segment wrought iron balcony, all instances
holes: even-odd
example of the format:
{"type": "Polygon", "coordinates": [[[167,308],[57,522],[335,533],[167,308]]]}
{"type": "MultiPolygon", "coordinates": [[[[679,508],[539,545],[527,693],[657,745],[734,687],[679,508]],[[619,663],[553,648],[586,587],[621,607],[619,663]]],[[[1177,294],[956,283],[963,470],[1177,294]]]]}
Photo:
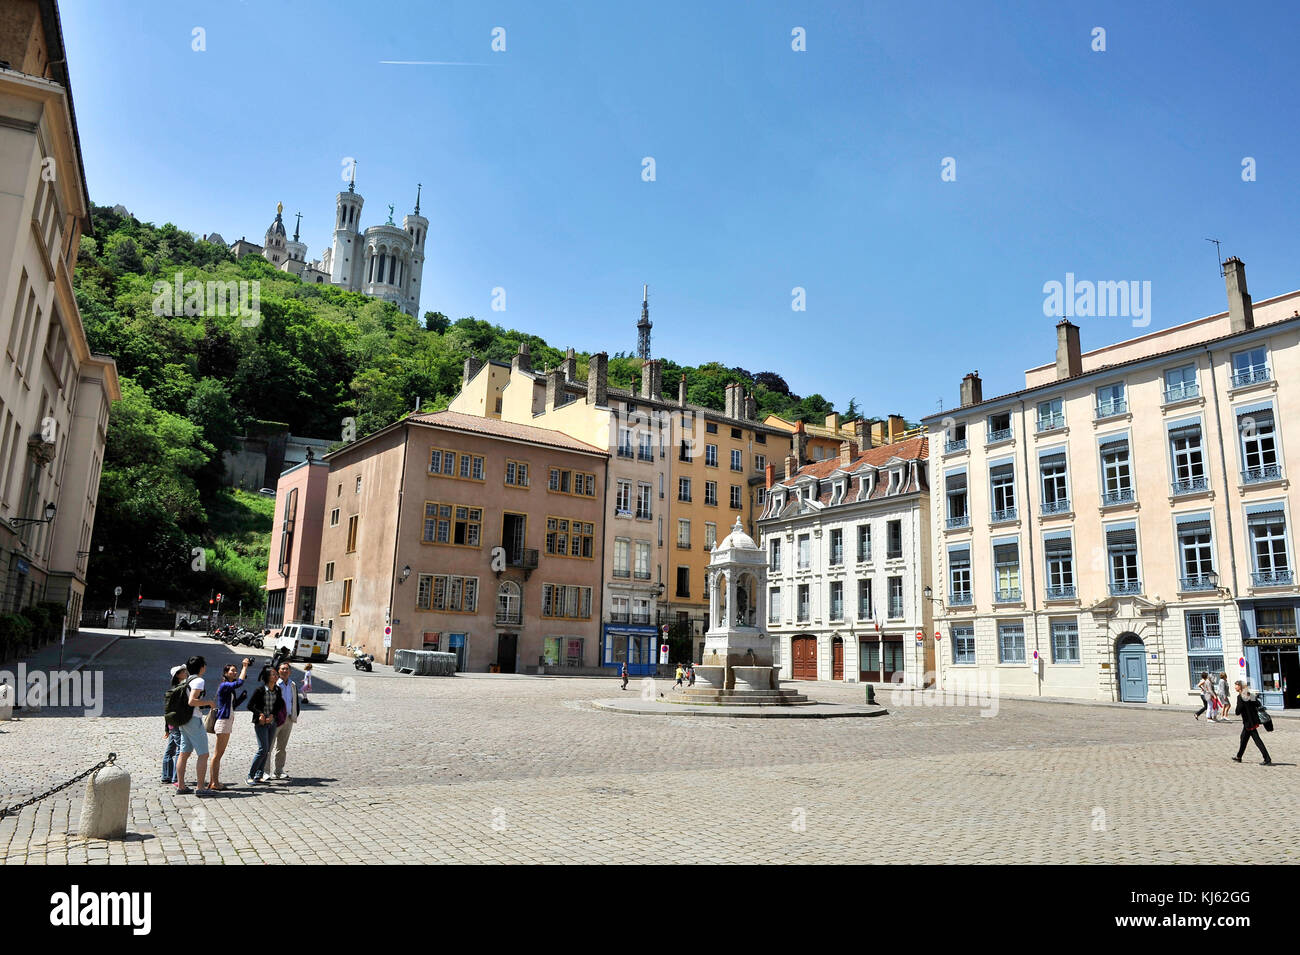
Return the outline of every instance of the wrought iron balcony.
{"type": "Polygon", "coordinates": [[[650,462],[654,461],[654,454],[652,448],[642,447],[638,449],[637,459],[644,462],[650,462]]]}
{"type": "Polygon", "coordinates": [[[1179,589],[1183,592],[1199,592],[1216,590],[1218,586],[1218,576],[1215,572],[1206,574],[1192,575],[1180,577],[1179,589]]]}
{"type": "Polygon", "coordinates": [[[649,611],[635,611],[630,614],[630,623],[644,625],[651,623],[651,616],[649,611]]]}
{"type": "Polygon", "coordinates": [[[617,624],[626,624],[630,622],[631,612],[623,611],[613,611],[609,613],[609,622],[617,624]]]}
{"type": "Polygon", "coordinates": [[[1132,503],[1135,499],[1135,491],[1131,488],[1124,488],[1116,490],[1103,492],[1103,506],[1108,506],[1132,503]]]}
{"type": "Polygon", "coordinates": [[[857,554],[857,563],[869,563],[871,560],[871,554],[870,550],[859,550],[857,554]]]}
{"type": "Polygon", "coordinates": [[[1127,580],[1125,581],[1112,581],[1109,585],[1109,594],[1116,596],[1137,595],[1142,593],[1142,586],[1140,580],[1127,580]]]}
{"type": "Polygon", "coordinates": [[[622,569],[615,567],[611,575],[616,578],[621,578],[625,579],[630,578],[631,574],[630,569],[622,569]]]}
{"type": "Polygon", "coordinates": [[[1291,569],[1276,570],[1259,572],[1253,572],[1251,576],[1253,587],[1270,587],[1293,586],[1295,578],[1294,573],[1291,569]]]}
{"type": "Polygon", "coordinates": [[[538,549],[522,548],[517,548],[507,552],[506,561],[508,566],[529,570],[538,568],[539,554],[538,549]]]}
{"type": "Polygon", "coordinates": [[[806,608],[799,611],[797,617],[797,622],[802,623],[806,623],[810,621],[809,612],[806,608]]]}
{"type": "Polygon", "coordinates": [[[1067,498],[1062,498],[1055,501],[1043,502],[1041,506],[1041,511],[1044,516],[1070,512],[1070,500],[1067,498]]]}
{"type": "Polygon", "coordinates": [[[1127,413],[1127,403],[1126,399],[1113,399],[1115,400],[1098,401],[1096,409],[1096,417],[1100,419],[1120,415],[1127,413]]]}
{"type": "Polygon", "coordinates": [[[1172,494],[1175,496],[1201,492],[1208,490],[1208,478],[1204,476],[1200,476],[1175,480],[1172,484],[1172,494]]]}
{"type": "Polygon", "coordinates": [[[994,430],[989,428],[987,435],[987,443],[991,444],[1010,439],[1013,434],[1012,428],[1007,428],[994,430]]]}
{"type": "Polygon", "coordinates": [[[963,438],[958,440],[949,440],[945,442],[944,449],[946,454],[956,453],[967,450],[968,444],[967,439],[963,438]]]}
{"type": "Polygon", "coordinates": [[[972,592],[967,591],[949,593],[948,602],[950,606],[970,606],[973,602],[973,597],[972,592]]]}
{"type": "Polygon", "coordinates": [[[617,449],[617,457],[624,458],[630,459],[634,457],[634,450],[631,445],[620,445],[617,449]]]}
{"type": "Polygon", "coordinates": [[[518,610],[514,611],[504,611],[497,609],[495,616],[495,621],[497,625],[505,625],[518,626],[522,625],[522,612],[518,610]]]}
{"type": "Polygon", "coordinates": [[[1013,521],[1017,519],[1017,507],[1011,507],[1000,510],[994,510],[991,515],[991,523],[999,523],[1013,521]]]}
{"type": "Polygon", "coordinates": [[[1266,364],[1247,367],[1234,372],[1232,378],[1232,387],[1239,387],[1264,382],[1271,381],[1271,372],[1266,364]]]}
{"type": "Polygon", "coordinates": [[[829,559],[830,565],[834,566],[843,565],[843,556],[842,551],[833,550],[830,555],[829,559]]]}
{"type": "Polygon", "coordinates": [[[1077,591],[1075,586],[1071,584],[1069,585],[1058,585],[1054,586],[1050,585],[1046,588],[1046,600],[1060,600],[1075,599],[1077,595],[1077,591]]]}
{"type": "Polygon", "coordinates": [[[869,604],[860,604],[857,610],[857,618],[860,620],[871,620],[871,608],[869,604]]]}
{"type": "MultiPolygon", "coordinates": [[[[947,518],[945,526],[949,529],[956,529],[969,527],[970,523],[969,514],[947,518]]],[[[860,556],[859,561],[864,560],[860,556]]]]}
{"type": "Polygon", "coordinates": [[[651,576],[648,570],[644,571],[637,570],[634,574],[635,578],[639,580],[650,580],[651,576]]]}
{"type": "Polygon", "coordinates": [[[1280,480],[1282,476],[1281,466],[1276,464],[1243,469],[1242,474],[1242,484],[1252,484],[1280,480]]]}
{"type": "Polygon", "coordinates": [[[1199,397],[1199,385],[1194,381],[1186,381],[1166,387],[1164,398],[1165,404],[1199,397]]]}
{"type": "Polygon", "coordinates": [[[1014,602],[1022,600],[1022,593],[1021,588],[998,588],[995,592],[995,601],[1001,603],[1014,602]]]}
{"type": "Polygon", "coordinates": [[[829,613],[829,619],[832,621],[842,621],[844,618],[842,605],[832,603],[829,613]]]}
{"type": "Polygon", "coordinates": [[[1037,432],[1044,432],[1063,428],[1065,423],[1065,418],[1063,412],[1058,412],[1039,416],[1037,420],[1037,432]]]}

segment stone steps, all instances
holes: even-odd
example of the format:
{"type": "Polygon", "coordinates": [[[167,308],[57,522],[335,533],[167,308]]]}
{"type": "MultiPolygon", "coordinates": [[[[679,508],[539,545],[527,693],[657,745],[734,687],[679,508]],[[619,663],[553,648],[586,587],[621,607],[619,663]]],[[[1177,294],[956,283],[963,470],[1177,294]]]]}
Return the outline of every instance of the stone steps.
{"type": "Polygon", "coordinates": [[[680,694],[666,695],[661,699],[665,702],[701,705],[726,705],[731,706],[742,705],[765,706],[800,705],[810,703],[809,697],[792,690],[781,690],[762,692],[743,692],[696,689],[686,691],[680,694]]]}

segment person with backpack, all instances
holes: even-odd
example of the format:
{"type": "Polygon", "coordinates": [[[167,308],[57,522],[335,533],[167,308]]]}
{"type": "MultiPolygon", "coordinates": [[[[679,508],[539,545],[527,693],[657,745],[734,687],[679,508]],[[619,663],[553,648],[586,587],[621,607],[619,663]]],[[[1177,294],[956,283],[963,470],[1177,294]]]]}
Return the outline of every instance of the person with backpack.
{"type": "Polygon", "coordinates": [[[263,665],[258,677],[258,686],[250,697],[248,707],[252,714],[252,721],[258,748],[250,768],[247,783],[252,785],[270,778],[265,770],[277,727],[285,720],[286,706],[282,695],[274,685],[275,672],[270,665],[263,665]]]}
{"type": "Polygon", "coordinates": [[[227,664],[223,669],[223,681],[219,686],[217,692],[217,703],[212,730],[216,740],[215,750],[211,762],[209,787],[214,791],[221,791],[224,787],[220,784],[219,777],[221,760],[227,747],[234,723],[233,711],[244,699],[243,693],[237,699],[234,694],[244,683],[248,669],[252,662],[250,657],[242,660],[242,668],[236,677],[236,668],[234,664],[227,664]]]}
{"type": "Polygon", "coordinates": [[[193,791],[185,785],[186,768],[191,751],[197,755],[197,793],[202,794],[208,792],[206,781],[208,754],[207,732],[203,720],[196,711],[200,709],[211,709],[214,705],[213,701],[202,699],[205,688],[203,674],[206,669],[206,663],[203,657],[197,655],[190,658],[185,666],[190,676],[169,693],[167,704],[168,724],[178,726],[182,735],[180,754],[177,764],[177,794],[187,794],[193,791]]]}
{"type": "MultiPolygon", "coordinates": [[[[179,727],[171,724],[165,714],[165,730],[164,737],[167,741],[164,752],[161,779],[161,784],[174,784],[176,780],[176,760],[180,748],[182,737],[179,727]]],[[[171,668],[171,684],[167,695],[189,676],[184,664],[171,668]]]]}
{"type": "Polygon", "coordinates": [[[1259,735],[1258,730],[1264,719],[1261,715],[1262,706],[1256,693],[1240,679],[1235,684],[1238,694],[1235,712],[1242,717],[1242,728],[1239,751],[1233,760],[1240,763],[1249,740],[1253,740],[1263,756],[1263,765],[1272,765],[1271,758],[1259,735]]]}

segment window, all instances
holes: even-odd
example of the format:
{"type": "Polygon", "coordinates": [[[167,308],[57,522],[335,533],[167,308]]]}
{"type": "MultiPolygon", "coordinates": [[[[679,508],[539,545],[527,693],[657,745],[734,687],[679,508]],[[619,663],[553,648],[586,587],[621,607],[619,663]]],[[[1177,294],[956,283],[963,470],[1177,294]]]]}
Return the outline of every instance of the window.
{"type": "Polygon", "coordinates": [[[462,479],[473,480],[482,480],[484,471],[484,460],[482,456],[461,453],[459,461],[459,468],[456,476],[462,479]]]}
{"type": "Polygon", "coordinates": [[[500,583],[498,589],[495,622],[499,624],[516,625],[522,623],[522,602],[520,585],[514,581],[507,580],[500,583]]]}
{"type": "Polygon", "coordinates": [[[592,588],[585,586],[566,585],[542,583],[542,617],[547,618],[590,619],[592,604],[592,588]]]}
{"type": "Polygon", "coordinates": [[[1063,401],[1060,397],[1037,403],[1037,432],[1043,432],[1063,428],[1065,423],[1063,408],[1063,401]]]}
{"type": "Polygon", "coordinates": [[[718,426],[716,422],[711,422],[706,422],[706,433],[711,434],[718,434],[718,426]]]}
{"type": "Polygon", "coordinates": [[[830,531],[830,565],[839,565],[843,563],[843,534],[842,529],[837,528],[830,531]]]}
{"type": "Polygon", "coordinates": [[[359,474],[355,480],[355,489],[354,493],[360,494],[362,486],[362,478],[359,474]]]}
{"type": "Polygon", "coordinates": [[[690,521],[686,519],[678,519],[678,526],[677,547],[683,549],[689,549],[690,545],[690,521]]]}
{"type": "Polygon", "coordinates": [[[706,466],[718,467],[718,449],[717,445],[711,444],[706,444],[705,462],[706,466]]]}
{"type": "Polygon", "coordinates": [[[873,616],[872,589],[872,583],[870,579],[858,579],[857,584],[857,615],[859,620],[870,620],[873,616]]]}
{"type": "Polygon", "coordinates": [[[1066,455],[1063,450],[1042,454],[1039,459],[1042,487],[1042,514],[1047,515],[1068,512],[1070,506],[1067,486],[1066,455]]]}
{"type": "Polygon", "coordinates": [[[545,549],[547,554],[552,556],[591,559],[594,555],[594,524],[578,520],[548,516],[545,549]]]}
{"type": "Polygon", "coordinates": [[[334,579],[335,563],[332,561],[325,564],[325,582],[332,582],[334,579]]]}
{"type": "Polygon", "coordinates": [[[684,502],[691,502],[691,479],[687,477],[679,477],[678,500],[684,502]]]}
{"type": "Polygon", "coordinates": [[[732,449],[730,453],[730,465],[732,471],[740,472],[743,471],[743,455],[741,450],[732,449]]]}
{"type": "Polygon", "coordinates": [[[956,453],[967,449],[967,442],[966,425],[963,423],[958,423],[946,432],[944,449],[946,453],[956,453]]]}
{"type": "Polygon", "coordinates": [[[767,440],[767,436],[766,433],[759,432],[755,432],[754,437],[755,442],[761,444],[766,444],[767,440]]]}
{"type": "Polygon", "coordinates": [[[992,502],[991,521],[996,522],[1015,520],[1017,515],[1014,475],[1014,465],[1010,462],[996,464],[990,468],[990,485],[992,502]]]}
{"type": "Polygon", "coordinates": [[[423,542],[428,543],[473,547],[480,547],[482,508],[436,502],[426,502],[423,531],[423,542]]]}
{"type": "Polygon", "coordinates": [[[687,438],[683,438],[679,450],[679,460],[685,462],[690,463],[693,459],[693,444],[691,439],[687,438]]]}
{"type": "Polygon", "coordinates": [[[1011,415],[1008,411],[989,415],[987,421],[987,442],[992,443],[1010,439],[1012,435],[1011,415]]]}
{"type": "Polygon", "coordinates": [[[456,473],[455,468],[456,455],[453,451],[432,447],[430,457],[429,473],[450,477],[454,477],[456,473]]]}
{"type": "Polygon", "coordinates": [[[717,483],[713,481],[706,481],[705,488],[705,504],[717,506],[717,483]]]}
{"type": "Polygon", "coordinates": [[[639,433],[638,460],[646,462],[654,461],[653,436],[651,432],[646,431],[639,433]]]}
{"type": "Polygon", "coordinates": [[[357,548],[357,540],[359,519],[359,515],[350,515],[348,524],[346,548],[345,549],[346,553],[354,553],[357,548]]]}
{"type": "Polygon", "coordinates": [[[998,623],[999,663],[1022,664],[1026,662],[1024,633],[1023,624],[1018,623],[998,623]]]}
{"type": "Polygon", "coordinates": [[[1044,534],[1044,549],[1047,572],[1047,599],[1072,599],[1077,595],[1073,575],[1072,542],[1071,531],[1056,531],[1044,534]]]}
{"type": "Polygon", "coordinates": [[[950,628],[950,636],[953,648],[953,664],[974,665],[976,661],[974,628],[970,625],[955,625],[950,628]]]}
{"type": "Polygon", "coordinates": [[[730,434],[733,439],[742,439],[743,436],[741,428],[732,427],[730,430],[730,434]]]}
{"type": "Polygon", "coordinates": [[[1185,625],[1187,645],[1189,688],[1194,688],[1199,681],[1201,672],[1219,673],[1225,669],[1219,615],[1218,611],[1185,611],[1185,625]]]}
{"type": "Polygon", "coordinates": [[[887,559],[896,559],[902,557],[902,535],[901,520],[892,520],[887,523],[887,559]]]}
{"type": "Polygon", "coordinates": [[[1127,412],[1127,406],[1124,382],[1103,386],[1096,389],[1096,418],[1102,418],[1123,414],[1127,412]]]}
{"type": "Polygon", "coordinates": [[[951,528],[961,528],[969,526],[969,521],[967,489],[967,476],[965,468],[945,473],[946,517],[946,527],[951,528]]]}
{"type": "Polygon", "coordinates": [[[740,486],[736,485],[730,485],[730,508],[737,510],[742,509],[742,490],[740,486]]]}
{"type": "Polygon", "coordinates": [[[632,486],[631,481],[619,480],[616,485],[615,508],[616,515],[627,516],[632,516],[631,504],[632,486]]]}
{"type": "Polygon", "coordinates": [[[648,483],[638,483],[638,490],[636,516],[637,519],[648,520],[652,519],[652,506],[653,486],[648,483]]]}
{"type": "Polygon", "coordinates": [[[888,614],[890,619],[900,619],[904,617],[903,596],[903,577],[895,576],[888,578],[888,614]]]}
{"type": "Polygon", "coordinates": [[[614,578],[629,578],[631,574],[630,563],[631,543],[629,539],[623,538],[616,538],[614,542],[614,551],[613,574],[614,578]]]}
{"type": "Polygon", "coordinates": [[[681,597],[690,597],[690,592],[689,581],[690,571],[690,567],[680,566],[677,569],[676,596],[681,597]]]}
{"type": "Polygon", "coordinates": [[[1174,425],[1170,427],[1168,434],[1173,472],[1172,490],[1174,495],[1205,491],[1208,487],[1203,458],[1201,425],[1199,420],[1174,425]]]}
{"type": "Polygon", "coordinates": [[[805,534],[799,536],[797,541],[798,545],[798,570],[808,570],[811,565],[811,540],[810,535],[805,534]]]}
{"type": "Polygon", "coordinates": [[[829,618],[833,621],[838,621],[843,620],[843,581],[833,581],[830,585],[830,597],[829,618]]]}
{"type": "Polygon", "coordinates": [[[432,606],[433,574],[419,574],[417,580],[416,605],[417,610],[430,610],[432,606]]]}
{"type": "Polygon", "coordinates": [[[704,546],[706,550],[712,550],[717,541],[717,523],[705,522],[705,535],[704,546]]]}
{"type": "Polygon", "coordinates": [[[1232,354],[1232,387],[1240,387],[1252,384],[1272,380],[1267,363],[1267,355],[1265,347],[1261,346],[1232,354]]]}
{"type": "Polygon", "coordinates": [[[339,525],[340,509],[336,507],[332,509],[330,519],[330,526],[333,527],[339,525]]]}
{"type": "Polygon", "coordinates": [[[1185,592],[1217,589],[1217,576],[1214,570],[1212,550],[1211,516],[1209,512],[1175,516],[1180,566],[1180,590],[1185,592]]]}
{"type": "Polygon", "coordinates": [[[650,580],[650,568],[651,546],[649,541],[638,539],[635,543],[635,561],[634,574],[638,580],[650,580]]]}
{"type": "Polygon", "coordinates": [[[1247,526],[1254,568],[1252,579],[1254,586],[1267,586],[1290,585],[1295,577],[1289,563],[1285,517],[1282,502],[1247,506],[1247,526]]]}
{"type": "Polygon", "coordinates": [[[1136,525],[1132,523],[1120,525],[1114,525],[1107,527],[1105,532],[1110,580],[1110,594],[1115,595],[1128,595],[1141,593],[1141,587],[1138,571],[1136,525]]]}
{"type": "Polygon", "coordinates": [[[755,471],[761,472],[765,472],[766,468],[766,456],[762,454],[755,454],[753,457],[755,471]]]}
{"type": "Polygon", "coordinates": [[[1282,475],[1277,452],[1274,416],[1272,406],[1267,404],[1236,409],[1243,467],[1242,482],[1248,484],[1279,479],[1282,475]]]}
{"type": "Polygon", "coordinates": [[[340,610],[340,615],[346,615],[350,614],[353,588],[353,578],[344,578],[343,583],[343,591],[340,610]]]}
{"type": "Polygon", "coordinates": [[[994,542],[993,550],[995,581],[995,600],[1001,602],[1019,601],[1021,597],[1020,567],[1018,553],[1018,541],[994,542]]]}
{"type": "Polygon", "coordinates": [[[769,623],[780,623],[782,614],[781,589],[778,587],[769,588],[769,615],[768,619],[769,623]]]}
{"type": "Polygon", "coordinates": [[[857,562],[862,563],[871,562],[871,528],[869,524],[859,524],[857,527],[857,562]]]}
{"type": "Polygon", "coordinates": [[[1101,440],[1100,448],[1103,476],[1103,505],[1131,503],[1134,497],[1128,436],[1124,435],[1101,440]]]}
{"type": "Polygon", "coordinates": [[[1053,663],[1058,664],[1076,664],[1081,662],[1078,625],[1074,619],[1059,621],[1052,621],[1050,629],[1053,663]]]}
{"type": "Polygon", "coordinates": [[[512,460],[506,460],[505,485],[523,488],[528,487],[528,463],[512,460]]]}
{"type": "Polygon", "coordinates": [[[769,541],[769,572],[779,572],[781,569],[781,539],[773,537],[769,541]]]}
{"type": "Polygon", "coordinates": [[[948,550],[949,582],[949,604],[956,606],[969,605],[972,601],[972,588],[970,550],[969,545],[948,550]]]}
{"type": "MultiPolygon", "coordinates": [[[[593,473],[556,468],[549,468],[548,473],[548,491],[558,493],[571,494],[576,496],[595,497],[595,477],[593,473]]],[[[527,483],[527,476],[525,471],[523,485],[527,483]]]]}
{"type": "Polygon", "coordinates": [[[460,613],[475,613],[477,609],[478,578],[443,575],[433,575],[431,585],[430,610],[460,613]]]}
{"type": "Polygon", "coordinates": [[[802,623],[810,621],[810,590],[809,585],[798,585],[797,598],[797,620],[802,623]]]}
{"type": "Polygon", "coordinates": [[[632,440],[632,434],[630,429],[621,427],[619,431],[617,451],[617,455],[622,458],[626,458],[630,459],[634,456],[632,440]]]}
{"type": "Polygon", "coordinates": [[[1167,370],[1164,375],[1164,382],[1165,388],[1164,397],[1165,403],[1170,403],[1198,397],[1199,391],[1196,375],[1196,367],[1193,363],[1176,368],[1167,370]]]}

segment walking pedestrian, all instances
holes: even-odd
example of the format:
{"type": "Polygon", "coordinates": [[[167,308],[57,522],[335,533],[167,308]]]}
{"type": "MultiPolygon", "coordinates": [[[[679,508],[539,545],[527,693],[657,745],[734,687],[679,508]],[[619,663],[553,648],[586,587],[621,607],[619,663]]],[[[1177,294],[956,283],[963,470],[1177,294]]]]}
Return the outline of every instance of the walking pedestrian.
{"type": "Polygon", "coordinates": [[[1226,677],[1226,672],[1221,671],[1215,683],[1215,693],[1220,701],[1220,720],[1226,722],[1226,716],[1229,711],[1230,701],[1229,689],[1226,677]]]}
{"type": "Polygon", "coordinates": [[[286,660],[279,667],[279,679],[276,686],[284,700],[286,708],[284,721],[277,727],[275,735],[274,779],[287,779],[284,768],[288,743],[294,726],[300,714],[298,686],[291,679],[291,666],[286,660]]]}
{"type": "Polygon", "coordinates": [[[1240,679],[1235,684],[1238,693],[1235,712],[1242,717],[1242,729],[1238,754],[1233,757],[1234,761],[1241,763],[1248,740],[1253,740],[1263,756],[1263,765],[1272,765],[1272,760],[1258,733],[1258,729],[1262,721],[1260,715],[1260,703],[1256,693],[1240,679]]]}
{"type": "Polygon", "coordinates": [[[250,768],[247,783],[251,785],[270,778],[265,772],[266,764],[273,745],[274,735],[278,724],[284,720],[285,706],[283,698],[274,686],[275,672],[270,665],[263,665],[258,677],[258,686],[253,692],[249,702],[258,748],[250,768]]]}
{"type": "Polygon", "coordinates": [[[679,663],[676,669],[676,680],[673,689],[679,689],[683,687],[683,683],[685,672],[681,664],[679,663]]]}
{"type": "MultiPolygon", "coordinates": [[[[176,761],[179,751],[182,737],[179,727],[171,725],[165,714],[165,732],[164,737],[167,742],[164,750],[161,777],[161,784],[174,784],[176,780],[176,761]]],[[[171,668],[171,689],[175,688],[189,676],[184,664],[171,668]]]]}
{"type": "Polygon", "coordinates": [[[687,668],[687,687],[693,687],[696,679],[694,665],[692,661],[687,668]]]}
{"type": "MultiPolygon", "coordinates": [[[[181,730],[182,738],[176,770],[177,794],[186,794],[192,791],[185,784],[186,770],[189,757],[192,751],[197,757],[197,794],[209,792],[206,782],[208,755],[207,733],[203,721],[197,711],[201,709],[212,709],[214,701],[204,699],[206,662],[202,656],[190,657],[185,666],[189,674],[182,686],[186,687],[188,698],[186,702],[189,713],[188,721],[178,720],[176,724],[181,730]]],[[[183,708],[178,714],[183,717],[186,713],[183,708]]]]}
{"type": "Polygon", "coordinates": [[[313,663],[307,662],[304,667],[303,683],[301,689],[301,703],[309,703],[309,695],[312,691],[312,675],[313,663]]]}
{"type": "Polygon", "coordinates": [[[251,658],[245,658],[237,677],[235,664],[227,664],[223,669],[223,681],[219,686],[217,692],[217,704],[213,732],[215,736],[215,748],[210,767],[210,788],[214,791],[220,791],[224,788],[219,782],[220,764],[232,733],[234,724],[233,711],[243,699],[243,695],[236,699],[235,694],[244,684],[248,668],[252,663],[251,658]]]}
{"type": "Polygon", "coordinates": [[[1202,707],[1195,713],[1195,717],[1198,721],[1201,715],[1209,709],[1211,698],[1213,694],[1212,685],[1207,671],[1202,671],[1200,680],[1196,686],[1199,691],[1202,699],[1202,707]]]}
{"type": "Polygon", "coordinates": [[[629,675],[626,662],[623,662],[621,668],[621,677],[622,683],[621,690],[626,690],[628,685],[629,675]]]}

